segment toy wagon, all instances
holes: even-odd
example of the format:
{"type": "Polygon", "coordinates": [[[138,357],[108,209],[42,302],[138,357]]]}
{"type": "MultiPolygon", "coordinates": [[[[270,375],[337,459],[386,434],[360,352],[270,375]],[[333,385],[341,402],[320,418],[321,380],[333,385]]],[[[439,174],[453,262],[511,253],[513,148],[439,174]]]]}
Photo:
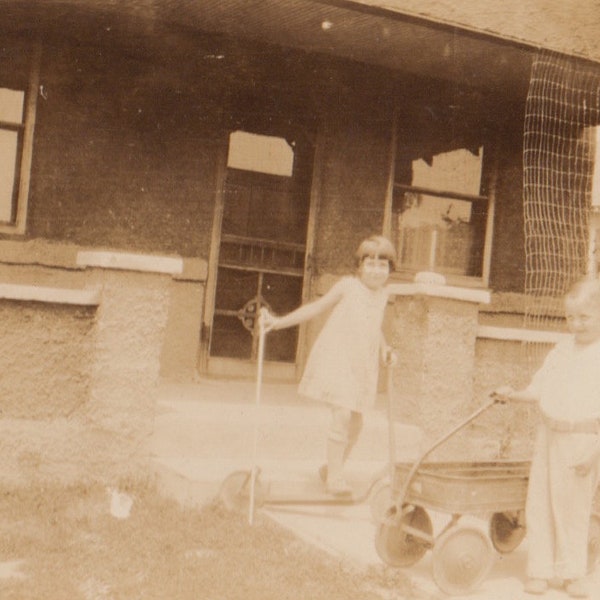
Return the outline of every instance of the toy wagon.
{"type": "MultiPolygon", "coordinates": [[[[503,554],[513,551],[525,537],[524,513],[530,461],[460,462],[424,462],[432,451],[497,401],[493,399],[432,445],[415,464],[396,463],[390,490],[391,503],[376,531],[375,546],[378,554],[385,563],[397,567],[407,567],[417,563],[431,548],[433,577],[440,590],[452,595],[468,593],[480,585],[493,565],[496,552],[503,554]],[[441,532],[435,537],[428,510],[447,514],[452,517],[441,532]],[[460,520],[464,515],[485,516],[489,518],[488,532],[477,524],[460,520]]],[[[600,515],[593,513],[590,525],[588,553],[589,568],[595,567],[600,549],[600,515]]]]}

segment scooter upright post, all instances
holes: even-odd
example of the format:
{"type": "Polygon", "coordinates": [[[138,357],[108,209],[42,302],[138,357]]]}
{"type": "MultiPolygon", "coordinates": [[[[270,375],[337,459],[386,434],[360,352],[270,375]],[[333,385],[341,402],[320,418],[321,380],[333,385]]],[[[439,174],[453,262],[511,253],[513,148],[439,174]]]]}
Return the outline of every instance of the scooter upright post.
{"type": "Polygon", "coordinates": [[[266,334],[263,322],[263,314],[264,308],[261,308],[258,316],[258,329],[259,333],[258,344],[257,369],[255,391],[254,421],[253,432],[252,460],[251,464],[250,485],[249,510],[248,522],[251,527],[253,525],[255,504],[255,488],[257,472],[257,459],[258,437],[261,398],[262,390],[263,368],[265,340],[266,334]]]}

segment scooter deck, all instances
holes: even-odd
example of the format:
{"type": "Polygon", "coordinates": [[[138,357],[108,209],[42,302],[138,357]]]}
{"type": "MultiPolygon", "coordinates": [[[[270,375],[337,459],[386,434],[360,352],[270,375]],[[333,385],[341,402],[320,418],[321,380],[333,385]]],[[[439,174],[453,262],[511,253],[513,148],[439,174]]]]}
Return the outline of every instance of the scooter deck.
{"type": "Polygon", "coordinates": [[[324,492],[304,495],[300,494],[278,494],[268,493],[263,503],[264,506],[277,505],[290,505],[301,504],[305,505],[309,504],[320,505],[351,505],[364,502],[368,496],[363,493],[353,492],[346,494],[331,494],[324,492]]]}
{"type": "Polygon", "coordinates": [[[333,494],[326,492],[323,482],[304,482],[296,486],[279,482],[270,482],[266,487],[262,496],[262,505],[271,505],[311,504],[320,505],[350,505],[365,502],[368,498],[376,480],[366,485],[356,485],[348,494],[333,494]]]}

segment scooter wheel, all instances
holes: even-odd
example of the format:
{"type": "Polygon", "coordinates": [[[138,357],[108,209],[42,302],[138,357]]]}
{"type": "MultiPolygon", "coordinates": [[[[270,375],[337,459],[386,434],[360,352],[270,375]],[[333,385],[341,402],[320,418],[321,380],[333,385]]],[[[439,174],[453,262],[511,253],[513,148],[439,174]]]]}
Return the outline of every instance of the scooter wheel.
{"type": "Polygon", "coordinates": [[[432,524],[428,514],[422,507],[416,506],[410,507],[400,516],[396,515],[396,506],[388,510],[376,533],[375,544],[376,550],[381,559],[388,565],[396,567],[408,567],[419,561],[431,546],[433,530],[432,524]],[[411,529],[415,532],[409,532],[407,528],[411,529]]]}
{"type": "MultiPolygon", "coordinates": [[[[235,512],[243,512],[249,510],[251,487],[251,471],[235,471],[226,477],[221,486],[218,495],[219,500],[227,510],[235,512]]],[[[256,508],[263,506],[266,496],[266,489],[258,474],[255,476],[254,489],[254,503],[256,508]]]]}

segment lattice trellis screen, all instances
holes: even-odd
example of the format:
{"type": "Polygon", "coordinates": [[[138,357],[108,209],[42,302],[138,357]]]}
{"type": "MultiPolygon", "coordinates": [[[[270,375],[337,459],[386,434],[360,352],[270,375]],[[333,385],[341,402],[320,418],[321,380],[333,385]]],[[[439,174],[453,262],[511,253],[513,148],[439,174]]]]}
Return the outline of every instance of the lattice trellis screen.
{"type": "MultiPolygon", "coordinates": [[[[524,141],[524,208],[526,268],[525,291],[528,298],[524,326],[535,329],[558,329],[562,327],[562,297],[573,281],[585,274],[589,263],[589,251],[592,185],[597,152],[597,127],[600,122],[600,66],[547,52],[540,52],[533,62],[526,107],[524,141]]],[[[531,350],[534,355],[537,349],[532,344],[531,350]]]]}

